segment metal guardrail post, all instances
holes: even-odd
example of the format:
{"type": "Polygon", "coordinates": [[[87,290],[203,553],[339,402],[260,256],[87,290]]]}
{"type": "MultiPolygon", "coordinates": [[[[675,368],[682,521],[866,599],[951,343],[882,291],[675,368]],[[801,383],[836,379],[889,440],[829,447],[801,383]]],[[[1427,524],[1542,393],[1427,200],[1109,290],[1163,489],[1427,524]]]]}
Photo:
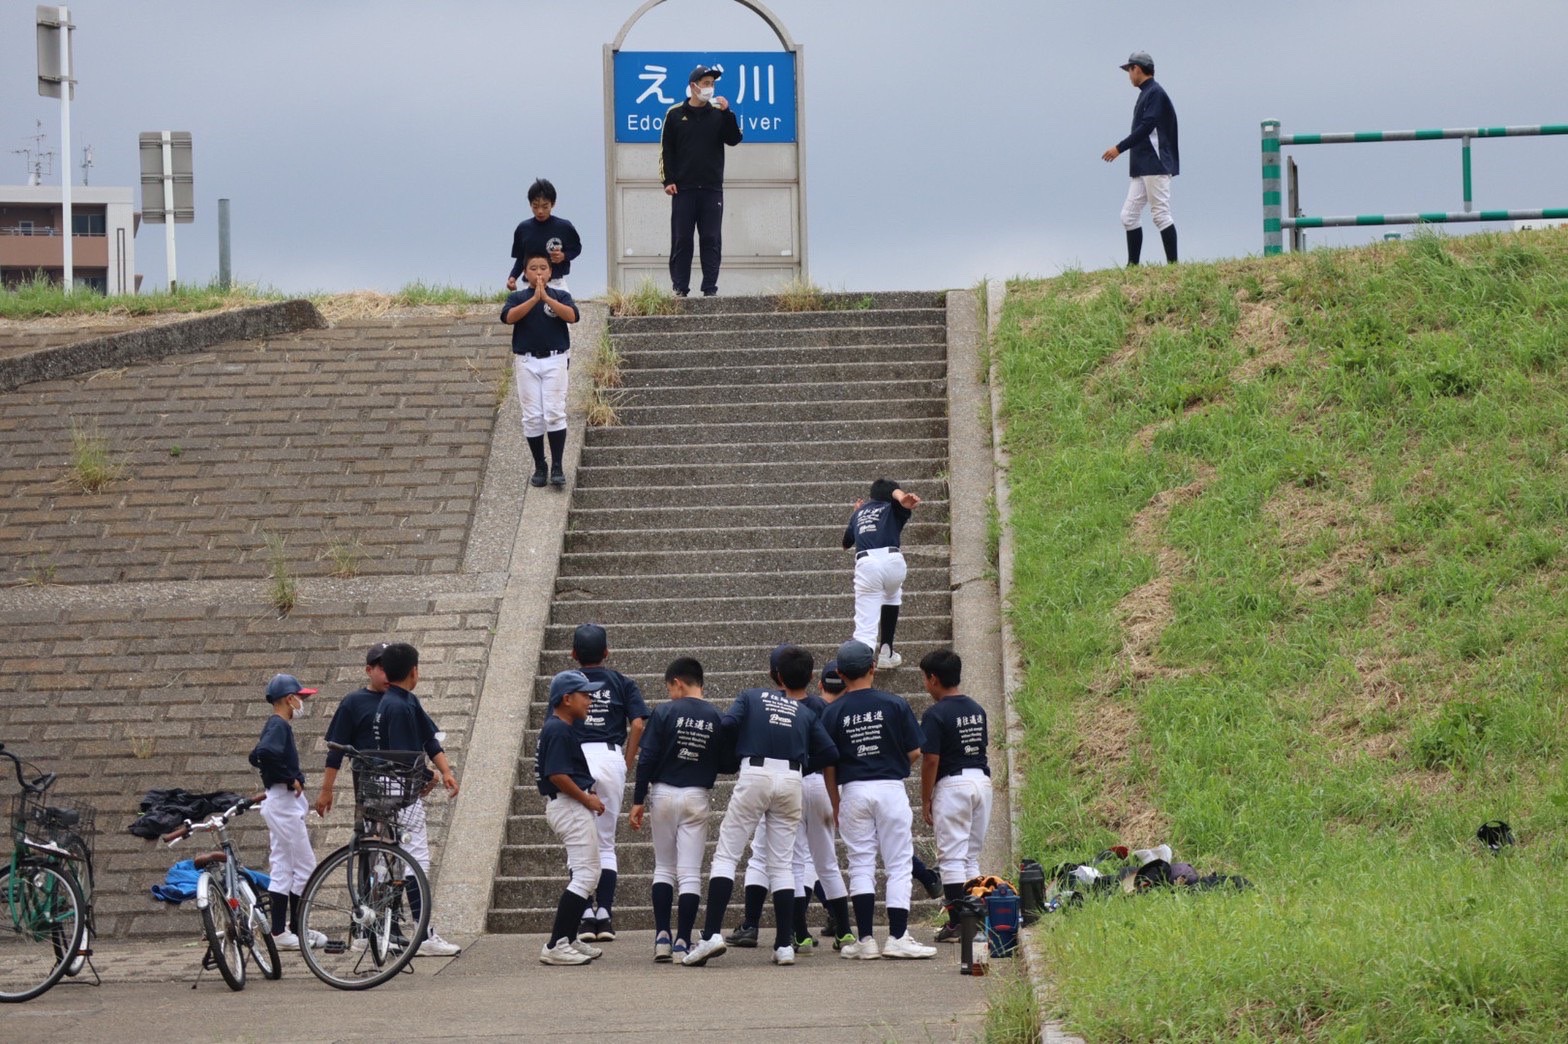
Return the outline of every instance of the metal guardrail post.
{"type": "Polygon", "coordinates": [[[1264,256],[1276,255],[1283,252],[1281,179],[1280,174],[1280,121],[1271,119],[1262,121],[1261,128],[1262,160],[1262,187],[1264,256]]]}

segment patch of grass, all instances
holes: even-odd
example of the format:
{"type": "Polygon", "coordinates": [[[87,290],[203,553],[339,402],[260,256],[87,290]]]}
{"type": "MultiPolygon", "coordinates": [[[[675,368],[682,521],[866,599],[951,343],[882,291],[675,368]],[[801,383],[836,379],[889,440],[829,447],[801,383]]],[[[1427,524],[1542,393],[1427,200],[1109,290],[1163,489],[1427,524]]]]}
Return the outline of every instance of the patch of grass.
{"type": "Polygon", "coordinates": [[[649,277],[643,280],[635,289],[629,292],[613,287],[607,292],[606,298],[610,314],[616,316],[646,316],[678,314],[682,309],[682,300],[658,287],[649,277]]]}
{"type": "Polygon", "coordinates": [[[1001,962],[992,961],[991,967],[996,970],[988,990],[984,1038],[985,1044],[1037,1044],[1041,1037],[1042,1023],[1034,990],[1020,962],[1022,958],[1017,958],[1004,971],[1001,962]]]}
{"type": "Polygon", "coordinates": [[[794,280],[784,286],[775,297],[775,307],[780,312],[796,312],[819,311],[824,310],[826,298],[822,289],[809,281],[794,280]]]}
{"type": "Polygon", "coordinates": [[[287,557],[284,537],[271,533],[263,535],[267,551],[269,580],[267,589],[269,602],[281,615],[287,615],[297,605],[297,583],[294,577],[287,557]]]}
{"type": "Polygon", "coordinates": [[[1200,870],[1246,874],[1258,887],[1249,893],[1119,896],[1060,918],[1039,939],[1068,1025],[1092,1040],[1548,1040],[1568,1037],[1568,889],[1562,870],[1568,811],[1568,589],[1560,551],[1568,530],[1568,229],[1524,235],[1424,236],[1361,250],[1323,250],[1293,258],[1085,273],[1012,284],[993,341],[1011,459],[1012,619],[1027,665],[1015,706],[1026,729],[1013,805],[1021,813],[1022,854],[1049,865],[1123,842],[1139,848],[1165,841],[1200,870]],[[1485,856],[1472,835],[1481,821],[1507,818],[1522,841],[1504,860],[1485,856]],[[1106,959],[1146,951],[1149,939],[1181,939],[1180,961],[1106,959]],[[1141,671],[1124,670],[1134,640],[1141,671]]]}
{"type": "Polygon", "coordinates": [[[61,286],[38,276],[14,288],[0,288],[0,319],[23,319],[77,315],[114,315],[139,316],[166,313],[194,313],[240,307],[285,299],[285,295],[278,291],[250,286],[236,286],[225,290],[214,281],[204,286],[180,286],[173,292],[164,291],[114,296],[107,296],[81,289],[67,294],[61,286]]]}
{"type": "Polygon", "coordinates": [[[421,281],[414,281],[406,284],[388,297],[393,307],[456,306],[503,303],[509,291],[475,291],[445,284],[428,284],[421,281]]]}
{"type": "Polygon", "coordinates": [[[345,539],[341,538],[331,541],[322,553],[322,558],[333,563],[329,575],[341,579],[352,578],[359,575],[360,565],[366,554],[366,550],[363,545],[357,538],[345,539]]]}
{"type": "Polygon", "coordinates": [[[590,358],[588,370],[593,386],[598,389],[611,389],[621,387],[624,381],[623,364],[625,360],[606,331],[596,346],[593,354],[590,358]]]}
{"type": "Polygon", "coordinates": [[[863,311],[872,310],[875,306],[875,297],[870,294],[853,295],[841,293],[823,294],[821,306],[822,310],[857,311],[863,311]]]}
{"type": "Polygon", "coordinates": [[[621,424],[617,409],[623,398],[622,394],[595,385],[590,392],[589,401],[586,412],[586,421],[591,427],[612,427],[621,424]]]}
{"type": "Polygon", "coordinates": [[[100,434],[95,424],[80,425],[72,422],[72,446],[67,480],[83,492],[97,493],[110,483],[122,477],[125,471],[125,464],[112,454],[108,439],[100,434]]]}
{"type": "Polygon", "coordinates": [[[41,587],[52,586],[56,581],[58,570],[56,564],[46,559],[30,558],[25,568],[25,572],[20,580],[15,582],[17,586],[30,587],[41,587]]]}

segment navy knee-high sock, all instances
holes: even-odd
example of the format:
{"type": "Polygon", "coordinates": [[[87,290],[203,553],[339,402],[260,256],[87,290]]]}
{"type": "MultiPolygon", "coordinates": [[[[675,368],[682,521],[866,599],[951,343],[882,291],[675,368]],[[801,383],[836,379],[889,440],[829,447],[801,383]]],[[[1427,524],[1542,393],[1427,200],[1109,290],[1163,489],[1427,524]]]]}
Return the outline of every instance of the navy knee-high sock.
{"type": "Polygon", "coordinates": [[[290,902],[290,897],[287,893],[269,892],[270,904],[271,930],[273,935],[280,935],[285,931],[289,920],[290,902]]]}
{"type": "Polygon", "coordinates": [[[893,646],[900,609],[899,605],[882,605],[880,612],[880,644],[887,645],[891,650],[893,646]]]}
{"type": "Polygon", "coordinates": [[[613,905],[618,877],[618,872],[614,870],[601,869],[598,883],[596,889],[596,904],[605,919],[610,917],[613,905]]]}
{"type": "Polygon", "coordinates": [[[1177,233],[1175,225],[1171,225],[1161,231],[1161,235],[1167,263],[1176,263],[1178,259],[1177,254],[1177,233]]]}
{"type": "Polygon", "coordinates": [[[873,931],[875,896],[871,892],[850,897],[854,913],[854,922],[857,940],[871,936],[873,931]]]}
{"type": "Polygon", "coordinates": [[[1129,267],[1138,266],[1141,254],[1141,249],[1143,238],[1143,230],[1141,226],[1126,231],[1128,262],[1129,267]]]}
{"type": "Polygon", "coordinates": [[[832,915],[835,937],[840,937],[851,932],[850,901],[847,896],[838,899],[828,900],[825,904],[832,915]]]}
{"type": "Polygon", "coordinates": [[[536,468],[541,471],[547,470],[547,462],[544,449],[545,437],[541,436],[527,436],[526,441],[536,468]]]}
{"type": "Polygon", "coordinates": [[[811,895],[809,891],[803,896],[795,896],[793,904],[793,928],[797,940],[802,940],[810,936],[808,917],[811,895]]]}
{"type": "Polygon", "coordinates": [[[416,878],[410,876],[405,879],[405,885],[411,919],[410,930],[418,924],[422,907],[423,897],[416,878]]]}
{"type": "Polygon", "coordinates": [[[723,921],[727,911],[727,907],[733,894],[734,882],[733,878],[723,877],[712,877],[709,882],[708,903],[705,919],[703,938],[722,934],[723,921]]]}
{"type": "Polygon", "coordinates": [[[909,910],[889,907],[887,911],[889,922],[889,937],[894,938],[903,936],[907,930],[909,914],[909,910]]]}
{"type": "Polygon", "coordinates": [[[696,923],[700,905],[700,895],[696,893],[682,893],[679,897],[677,927],[675,939],[690,943],[692,931],[696,923]]]}
{"type": "Polygon", "coordinates": [[[773,904],[775,919],[775,934],[774,949],[779,949],[791,946],[792,942],[791,933],[793,929],[793,910],[795,903],[793,886],[773,892],[773,904]]]}
{"type": "Polygon", "coordinates": [[[583,914],[588,907],[589,899],[566,889],[559,900],[548,944],[553,947],[561,939],[574,939],[583,914]]]}
{"type": "Polygon", "coordinates": [[[288,897],[289,930],[297,935],[299,934],[299,908],[302,896],[291,894],[288,897]]]}
{"type": "Polygon", "coordinates": [[[656,934],[669,934],[671,926],[671,913],[674,900],[674,885],[667,883],[659,882],[652,885],[652,903],[656,934]]]}
{"type": "Polygon", "coordinates": [[[949,906],[963,897],[964,893],[963,883],[954,883],[952,884],[942,884],[943,891],[944,903],[949,906]]]}
{"type": "Polygon", "coordinates": [[[564,466],[564,450],[567,433],[567,428],[555,430],[546,433],[550,449],[553,467],[561,470],[564,466]]]}
{"type": "Polygon", "coordinates": [[[747,885],[744,891],[744,899],[743,926],[754,928],[759,927],[762,912],[768,898],[768,890],[766,886],[755,885],[747,885]]]}

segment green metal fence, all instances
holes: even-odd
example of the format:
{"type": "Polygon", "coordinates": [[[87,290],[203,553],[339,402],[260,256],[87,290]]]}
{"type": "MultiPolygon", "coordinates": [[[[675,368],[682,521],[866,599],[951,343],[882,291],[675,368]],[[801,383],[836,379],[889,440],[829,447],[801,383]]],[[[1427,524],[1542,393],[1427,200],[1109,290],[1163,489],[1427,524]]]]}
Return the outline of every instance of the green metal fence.
{"type": "Polygon", "coordinates": [[[1283,135],[1280,120],[1262,120],[1262,179],[1264,255],[1282,254],[1285,229],[1542,219],[1568,219],[1568,207],[1508,210],[1473,210],[1470,142],[1475,138],[1568,135],[1568,124],[1480,127],[1283,135]],[[1450,211],[1312,216],[1285,213],[1281,174],[1281,149],[1287,146],[1327,144],[1441,140],[1458,138],[1461,142],[1463,211],[1450,211]]]}

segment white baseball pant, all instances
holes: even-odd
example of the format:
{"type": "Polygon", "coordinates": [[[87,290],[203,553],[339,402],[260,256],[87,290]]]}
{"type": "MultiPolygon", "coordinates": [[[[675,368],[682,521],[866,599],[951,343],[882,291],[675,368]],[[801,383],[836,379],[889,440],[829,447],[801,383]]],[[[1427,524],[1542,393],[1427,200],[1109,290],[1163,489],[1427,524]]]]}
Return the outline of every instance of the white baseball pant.
{"type": "Polygon", "coordinates": [[[571,879],[566,889],[585,899],[592,897],[600,875],[598,838],[594,820],[598,817],[579,801],[565,795],[546,799],[545,811],[547,823],[565,846],[571,879]]]}
{"type": "Polygon", "coordinates": [[[854,580],[855,608],[854,639],[865,644],[875,652],[878,648],[881,608],[885,605],[900,605],[902,600],[902,586],[907,574],[907,565],[901,552],[890,549],[874,549],[856,558],[854,580]]]}
{"type": "Polygon", "coordinates": [[[261,804],[261,814],[268,827],[269,839],[269,872],[272,882],[269,890],[285,894],[302,895],[307,881],[317,864],[305,823],[310,804],[303,794],[295,794],[286,784],[275,784],[268,788],[266,800],[261,804]]]}
{"type": "Polygon", "coordinates": [[[760,767],[744,763],[720,826],[718,841],[709,876],[734,878],[737,864],[759,823],[765,825],[763,849],[770,891],[793,889],[793,850],[801,815],[801,775],[788,762],[769,758],[760,767]]]}
{"type": "Polygon", "coordinates": [[[399,843],[428,874],[430,862],[427,820],[425,804],[421,798],[397,814],[396,821],[399,837],[399,843]]]}
{"type": "Polygon", "coordinates": [[[608,743],[591,742],[581,744],[590,771],[595,781],[595,792],[605,806],[605,812],[596,818],[601,868],[618,872],[618,862],[615,847],[616,830],[624,796],[627,772],[624,754],[619,748],[613,750],[608,743]]]}
{"type": "Polygon", "coordinates": [[[566,405],[568,384],[569,356],[565,351],[556,355],[541,359],[525,354],[514,354],[514,381],[522,413],[522,424],[525,437],[536,437],[567,427],[566,405]]]}
{"type": "Polygon", "coordinates": [[[700,894],[702,861],[708,836],[711,813],[711,790],[701,787],[678,787],[655,782],[650,788],[648,806],[655,861],[653,881],[678,886],[678,894],[700,894]]]}
{"type": "Polygon", "coordinates": [[[935,781],[932,800],[933,824],[942,884],[960,884],[979,875],[979,860],[992,809],[993,791],[991,780],[981,769],[971,768],[935,781]]]}
{"type": "Polygon", "coordinates": [[[1149,206],[1154,224],[1161,231],[1175,223],[1170,210],[1170,179],[1169,174],[1131,177],[1129,189],[1121,215],[1124,228],[1131,231],[1139,226],[1145,205],[1149,206]]]}
{"type": "MultiPolygon", "coordinates": [[[[744,883],[746,888],[757,886],[768,888],[770,884],[770,876],[766,854],[767,844],[768,818],[766,814],[759,823],[752,837],[744,883]]],[[[804,786],[803,782],[803,811],[801,823],[797,830],[791,858],[791,869],[796,896],[806,896],[809,882],[816,879],[808,875],[808,868],[811,864],[811,855],[805,834],[804,801],[804,786]]]]}
{"type": "Polygon", "coordinates": [[[876,864],[879,853],[886,875],[886,907],[909,910],[912,878],[912,810],[904,782],[897,780],[866,780],[847,783],[841,788],[839,828],[847,850],[850,895],[874,893],[876,864]]]}
{"type": "Polygon", "coordinates": [[[802,864],[799,872],[808,888],[811,882],[804,874],[806,858],[815,873],[815,879],[821,883],[824,895],[831,901],[848,895],[847,886],[839,866],[834,839],[833,813],[824,778],[819,773],[804,777],[800,841],[804,843],[804,859],[802,859],[802,844],[797,842],[797,861],[802,864]]]}

